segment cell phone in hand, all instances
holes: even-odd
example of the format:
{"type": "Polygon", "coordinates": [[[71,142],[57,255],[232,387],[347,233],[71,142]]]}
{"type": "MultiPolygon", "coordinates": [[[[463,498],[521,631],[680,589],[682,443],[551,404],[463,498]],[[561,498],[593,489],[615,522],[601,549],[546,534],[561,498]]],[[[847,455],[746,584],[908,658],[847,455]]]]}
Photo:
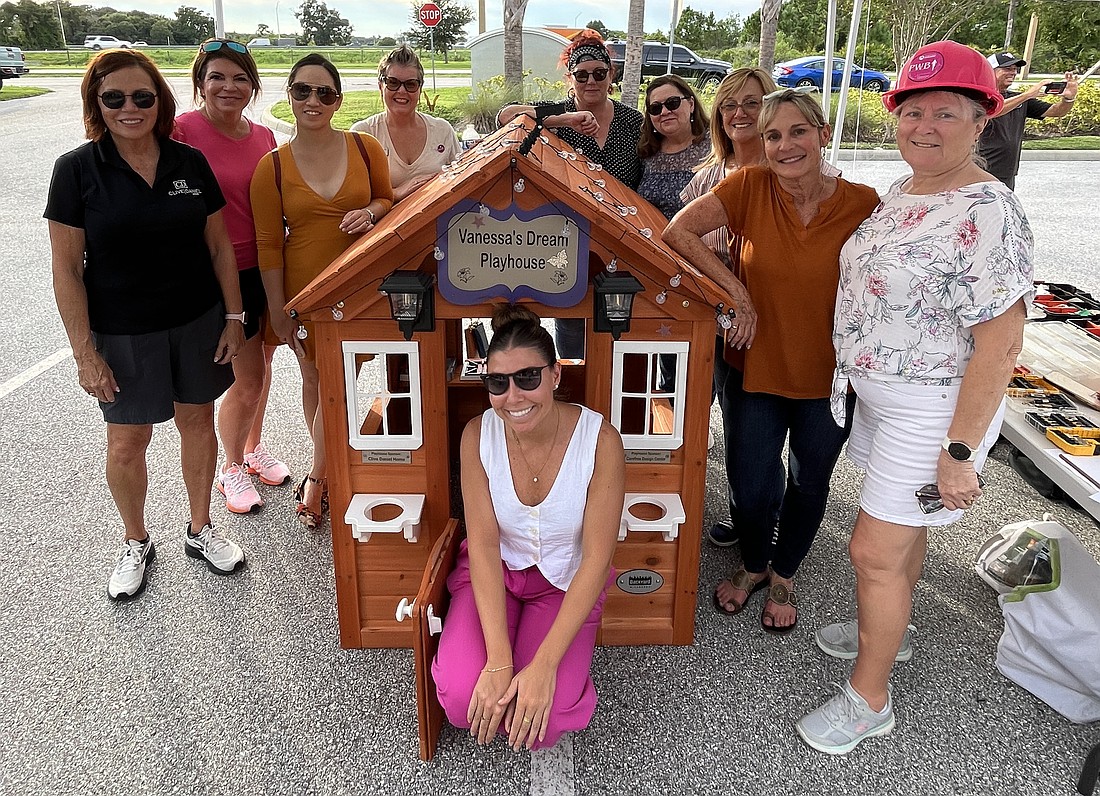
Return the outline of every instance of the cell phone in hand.
{"type": "Polygon", "coordinates": [[[1047,84],[1044,86],[1043,93],[1049,95],[1061,95],[1067,86],[1067,81],[1056,81],[1047,84]]]}
{"type": "MultiPolygon", "coordinates": [[[[937,512],[944,508],[943,502],[939,492],[937,483],[933,482],[923,486],[915,492],[919,507],[922,513],[929,514],[937,512]]],[[[985,483],[980,473],[978,476],[978,484],[979,488],[984,488],[985,483]]]]}

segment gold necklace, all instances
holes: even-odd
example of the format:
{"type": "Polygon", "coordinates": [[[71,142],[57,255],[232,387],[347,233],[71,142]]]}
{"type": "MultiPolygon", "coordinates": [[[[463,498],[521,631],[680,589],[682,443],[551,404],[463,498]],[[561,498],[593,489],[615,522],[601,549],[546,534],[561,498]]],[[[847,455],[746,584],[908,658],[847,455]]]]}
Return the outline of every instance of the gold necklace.
{"type": "Polygon", "coordinates": [[[515,443],[527,470],[532,476],[532,482],[537,484],[540,481],[538,477],[546,466],[550,458],[550,454],[556,444],[560,423],[561,410],[559,408],[556,413],[555,429],[551,445],[543,462],[538,471],[534,471],[529,462],[526,456],[521,443],[517,435],[514,430],[512,432],[515,443]]]}

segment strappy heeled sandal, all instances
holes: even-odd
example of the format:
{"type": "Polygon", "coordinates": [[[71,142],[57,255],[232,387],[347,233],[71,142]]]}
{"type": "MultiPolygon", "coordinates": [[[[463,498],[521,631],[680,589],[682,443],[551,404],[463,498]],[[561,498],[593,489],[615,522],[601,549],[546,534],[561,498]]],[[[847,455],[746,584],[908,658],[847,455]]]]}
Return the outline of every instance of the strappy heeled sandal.
{"type": "Polygon", "coordinates": [[[771,585],[767,595],[761,617],[760,623],[763,630],[774,635],[785,635],[793,631],[797,624],[797,596],[792,588],[788,588],[785,584],[777,582],[771,585]],[[768,612],[768,603],[778,606],[790,605],[796,609],[794,621],[789,625],[780,627],[773,624],[768,624],[765,620],[770,619],[773,623],[776,617],[768,612]]]}
{"type": "Polygon", "coordinates": [[[768,579],[766,575],[760,581],[754,581],[751,574],[742,566],[729,580],[732,587],[737,590],[746,591],[746,596],[741,603],[734,603],[734,609],[728,609],[718,596],[716,588],[713,596],[716,609],[721,612],[731,615],[736,615],[744,610],[752,595],[768,586],[768,579]]]}
{"type": "Polygon", "coordinates": [[[299,520],[307,529],[314,530],[322,526],[325,506],[324,496],[327,492],[327,478],[317,478],[307,475],[298,486],[295,492],[295,497],[297,502],[296,513],[299,520]],[[318,509],[315,511],[304,502],[306,482],[313,482],[322,496],[318,501],[318,509]]]}

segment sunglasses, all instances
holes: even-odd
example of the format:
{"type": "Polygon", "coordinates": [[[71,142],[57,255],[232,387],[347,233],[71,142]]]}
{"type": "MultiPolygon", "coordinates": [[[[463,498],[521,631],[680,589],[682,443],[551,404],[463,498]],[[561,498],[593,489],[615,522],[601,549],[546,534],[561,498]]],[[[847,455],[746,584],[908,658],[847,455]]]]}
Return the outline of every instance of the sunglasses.
{"type": "Polygon", "coordinates": [[[690,98],[683,96],[674,96],[668,98],[662,102],[652,102],[647,105],[647,111],[650,116],[658,116],[666,109],[671,112],[677,110],[681,105],[684,100],[690,98]]]}
{"type": "Polygon", "coordinates": [[[202,51],[209,53],[216,52],[221,49],[226,48],[241,54],[248,54],[248,50],[246,46],[235,41],[213,40],[204,43],[200,46],[202,51]]]}
{"type": "Polygon", "coordinates": [[[402,87],[410,94],[419,90],[423,82],[419,79],[410,79],[402,81],[391,77],[384,77],[380,79],[387,89],[392,92],[396,92],[402,87]]]}
{"type": "Polygon", "coordinates": [[[524,369],[510,374],[488,373],[480,376],[488,392],[493,395],[502,395],[508,392],[510,379],[518,389],[524,391],[533,391],[541,385],[543,369],[549,368],[549,364],[537,367],[524,369]]]}
{"type": "Polygon", "coordinates": [[[786,98],[801,94],[813,94],[821,91],[817,86],[810,85],[792,88],[782,88],[767,94],[762,99],[766,101],[786,98]]]}
{"type": "Polygon", "coordinates": [[[719,109],[724,116],[730,116],[735,114],[739,108],[747,115],[751,115],[759,111],[762,105],[761,101],[754,99],[748,99],[740,103],[733,101],[726,102],[720,105],[719,109]]]}
{"type": "Polygon", "coordinates": [[[591,76],[596,82],[600,82],[607,78],[609,71],[607,68],[596,68],[590,72],[583,69],[579,69],[571,73],[574,79],[578,82],[586,84],[591,76]]]}
{"type": "Polygon", "coordinates": [[[327,86],[314,86],[301,82],[297,82],[289,86],[288,91],[292,99],[302,102],[308,100],[311,94],[316,92],[319,101],[323,104],[327,106],[333,105],[341,95],[335,88],[327,86]]]}
{"type": "Polygon", "coordinates": [[[138,90],[129,95],[117,90],[110,90],[100,93],[99,98],[105,107],[112,110],[122,109],[128,97],[138,109],[149,109],[155,105],[158,96],[155,92],[147,90],[138,90]]]}

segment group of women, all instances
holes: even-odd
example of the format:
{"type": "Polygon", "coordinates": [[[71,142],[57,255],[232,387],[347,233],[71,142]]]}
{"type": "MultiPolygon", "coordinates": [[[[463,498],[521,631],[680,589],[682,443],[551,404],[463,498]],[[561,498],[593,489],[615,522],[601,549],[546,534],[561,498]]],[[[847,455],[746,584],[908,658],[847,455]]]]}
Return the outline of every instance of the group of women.
{"type": "MultiPolygon", "coordinates": [[[[615,69],[599,35],[586,31],[565,49],[567,101],[501,109],[500,124],[528,112],[659,208],[670,220],[663,239],[732,297],[737,318],[717,339],[713,390],[722,407],[731,522],[710,532],[717,545],[740,539],[742,564],[714,592],[717,609],[739,615],[756,592],[767,590],[759,623],[767,633],[788,633],[798,625],[795,575],[823,521],[832,471],[842,448],[867,473],[849,550],[857,577],[857,620],[818,629],[815,641],[828,654],[857,661],[850,679],[835,697],[797,722],[798,734],[813,748],[836,755],[894,727],[889,677],[893,661],[910,656],[904,637],[930,528],[951,524],[982,494],[977,472],[997,435],[1006,384],[1019,346],[1032,277],[1030,229],[1015,195],[983,170],[973,157],[979,134],[1002,102],[990,66],[976,51],[939,41],[915,52],[883,102],[898,119],[898,147],[912,171],[880,199],[873,189],[844,180],[823,158],[832,132],[815,97],[799,89],[778,90],[764,70],[738,68],[724,79],[710,115],[690,86],[672,74],[650,81],[642,115],[609,97],[615,69]],[[939,507],[917,498],[938,488],[939,507]]],[[[127,535],[107,592],[120,600],[140,593],[153,548],[144,525],[145,453],[153,423],[176,417],[191,513],[184,550],[221,574],[240,567],[245,554],[210,523],[209,484],[217,462],[212,403],[232,383],[218,419],[226,465],[217,480],[231,510],[248,511],[262,502],[248,474],[279,484],[290,474],[259,441],[272,351],[281,342],[294,347],[302,373],[304,415],[315,446],[311,469],[298,488],[298,515],[309,528],[320,524],[325,504],[325,456],[312,331],[280,310],[316,273],[457,153],[453,129],[416,111],[424,74],[414,54],[400,47],[381,63],[379,81],[387,109],[343,134],[330,124],[343,99],[339,73],[323,56],[309,55],[294,65],[287,88],[297,125],[292,141],[273,150],[271,133],[242,116],[260,86],[254,63],[242,45],[217,38],[202,45],[192,68],[198,109],[175,120],[172,93],[150,60],[137,51],[108,51],[92,59],[83,88],[88,144],[58,159],[48,206],[57,298],[84,389],[98,399],[108,426],[107,478],[127,535]]],[[[558,346],[529,310],[499,307],[484,377],[491,408],[468,424],[461,443],[461,481],[468,533],[449,585],[453,600],[433,671],[446,715],[484,743],[503,732],[515,748],[549,746],[564,732],[586,727],[596,706],[589,664],[607,590],[625,479],[621,438],[598,414],[555,400],[564,348],[583,343],[583,326],[558,328],[558,346]]]]}
{"type": "Polygon", "coordinates": [[[124,541],[107,589],[111,599],[131,599],[143,591],[155,549],[146,528],[147,452],[153,424],[174,418],[181,435],[181,468],[191,508],[184,551],[221,575],[242,567],[246,554],[210,520],[210,482],[224,495],[229,511],[246,514],[263,506],[252,476],[271,486],[288,482],[290,470],[260,441],[274,350],[282,343],[294,348],[302,375],[302,404],[314,448],[310,470],[298,486],[296,514],[305,527],[318,528],[327,506],[324,440],[311,329],[288,316],[282,307],[355,240],[371,229],[393,206],[456,156],[456,134],[415,110],[424,76],[416,54],[399,47],[380,63],[379,82],[386,110],[366,121],[375,135],[338,132],[330,123],[342,100],[340,74],[325,57],[312,53],[295,63],[286,86],[296,125],[292,140],[277,148],[273,132],[244,115],[262,88],[255,61],[244,44],[215,38],[200,45],[191,67],[195,110],[177,116],[172,90],[153,62],[138,50],[108,50],[92,58],[81,86],[88,143],[57,159],[47,205],[57,302],[85,391],[98,399],[107,427],[107,481],[124,526],[124,541]],[[213,401],[224,394],[215,436],[213,401]],[[216,475],[219,436],[224,464],[216,475]]]}

